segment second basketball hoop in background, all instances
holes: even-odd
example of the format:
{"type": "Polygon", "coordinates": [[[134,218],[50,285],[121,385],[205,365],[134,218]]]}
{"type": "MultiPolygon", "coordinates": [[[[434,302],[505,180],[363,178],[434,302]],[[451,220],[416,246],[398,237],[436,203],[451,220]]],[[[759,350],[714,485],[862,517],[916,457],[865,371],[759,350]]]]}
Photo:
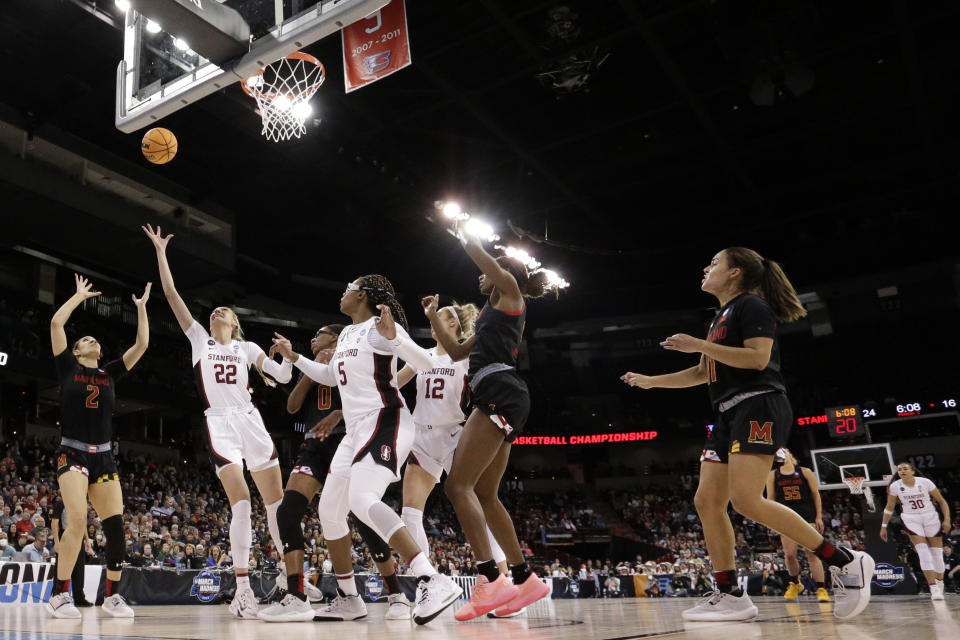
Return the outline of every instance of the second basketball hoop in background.
{"type": "Polygon", "coordinates": [[[324,65],[315,56],[297,51],[269,65],[241,83],[243,90],[256,100],[263,125],[262,134],[270,140],[280,141],[302,136],[306,130],[306,122],[313,112],[309,101],[325,79],[324,65]]]}

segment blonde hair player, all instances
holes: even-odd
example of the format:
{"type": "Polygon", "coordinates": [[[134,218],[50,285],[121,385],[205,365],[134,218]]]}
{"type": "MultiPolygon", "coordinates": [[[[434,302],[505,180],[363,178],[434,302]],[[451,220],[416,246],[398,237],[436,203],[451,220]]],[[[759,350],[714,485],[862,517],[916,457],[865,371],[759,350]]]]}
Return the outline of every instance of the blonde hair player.
{"type": "Polygon", "coordinates": [[[136,365],[149,346],[149,325],[146,307],[152,286],[148,283],[141,298],[133,296],[138,318],[136,342],[119,359],[100,365],[102,355],[100,343],[92,336],[83,336],[69,348],[64,328],[74,310],[86,300],[100,295],[84,277],[75,274],[76,292],[54,313],[50,324],[51,342],[60,388],[59,392],[61,441],[57,456],[57,479],[65,511],[66,528],[58,541],[56,575],[47,607],[54,618],[82,618],[70,594],[70,579],[84,540],[87,524],[88,498],[101,521],[106,540],[106,591],[102,609],[114,617],[133,618],[134,614],[119,591],[124,553],[123,497],[112,447],[112,415],[116,397],[116,381],[136,365]]]}
{"type": "MultiPolygon", "coordinates": [[[[421,548],[429,554],[429,544],[423,524],[423,512],[427,499],[445,471],[449,473],[467,414],[470,410],[470,392],[467,383],[469,360],[454,361],[439,342],[435,331],[431,326],[431,334],[437,344],[427,352],[433,361],[432,369],[418,372],[408,364],[398,374],[398,384],[401,388],[416,377],[416,402],[413,414],[416,431],[413,447],[403,477],[403,500],[402,519],[421,548]]],[[[440,321],[460,343],[472,336],[479,309],[473,304],[460,305],[456,303],[442,308],[438,313],[440,321]]],[[[508,574],[505,554],[488,529],[488,537],[496,564],[501,574],[508,574]]]]}
{"type": "Polygon", "coordinates": [[[412,341],[406,331],[406,317],[389,280],[382,275],[370,274],[348,283],[340,302],[340,311],[351,317],[352,323],[342,331],[329,364],[317,362],[293,352],[290,341],[277,333],[274,340],[277,350],[292,361],[297,368],[316,382],[339,389],[346,432],[330,464],[318,505],[318,516],[338,581],[338,597],[327,607],[316,612],[316,618],[326,620],[351,620],[366,617],[367,611],[355,585],[351,556],[352,543],[347,518],[350,511],[397,551],[418,578],[418,593],[412,615],[415,624],[426,624],[459,598],[463,590],[449,578],[438,573],[397,514],[382,499],[389,485],[400,480],[400,469],[412,449],[415,430],[412,417],[397,386],[397,356],[420,370],[430,369],[433,363],[426,352],[412,341]]]}
{"type": "Polygon", "coordinates": [[[717,592],[712,597],[683,612],[683,619],[693,621],[747,620],[758,615],[758,609],[737,583],[734,550],[734,532],[728,514],[728,504],[742,515],[789,537],[819,556],[831,569],[836,590],[834,616],[845,619],[859,614],[869,603],[874,560],[865,552],[834,546],[794,511],[762,496],[776,450],[786,445],[793,419],[780,366],[777,327],[807,314],[780,265],[745,247],[730,247],[717,252],[704,269],[700,289],[716,297],[720,305],[704,340],[685,334],[674,334],[660,343],[666,350],[700,354],[699,364],[679,372],[651,376],[629,372],[620,378],[629,385],[644,388],[681,388],[707,384],[716,419],[701,456],[700,479],[694,500],[713,567],[717,592]]]}
{"type": "Polygon", "coordinates": [[[259,611],[256,598],[249,584],[249,560],[252,543],[251,498],[243,473],[245,462],[265,504],[269,531],[276,547],[281,549],[281,539],[277,522],[277,512],[283,496],[282,481],[276,449],[257,409],[252,403],[248,387],[248,371],[251,366],[284,384],[292,378],[292,364],[285,360],[281,365],[268,357],[258,345],[243,340],[243,333],[235,312],[227,307],[216,307],[209,316],[209,333],[193,317],[176,289],[166,255],[166,248],[174,234],[163,236],[160,228],[147,225],[141,228],[155,246],[163,291],[179,325],[191,342],[193,367],[200,396],[203,403],[210,457],[231,506],[229,537],[237,585],[236,594],[229,607],[231,614],[244,619],[257,619],[259,611]]]}
{"type": "Polygon", "coordinates": [[[897,467],[897,475],[888,486],[887,502],[882,517],[880,536],[886,542],[888,538],[888,524],[898,501],[901,507],[901,521],[917,553],[921,568],[929,586],[932,600],[944,600],[944,562],[942,534],[950,533],[951,525],[949,505],[933,482],[924,476],[909,462],[901,462],[897,467]],[[943,517],[942,522],[933,503],[940,506],[943,517]]]}
{"type": "MultiPolygon", "coordinates": [[[[822,505],[817,478],[811,469],[799,465],[795,456],[785,448],[777,452],[777,460],[782,462],[778,468],[771,471],[766,483],[766,497],[786,506],[798,513],[804,520],[822,534],[824,530],[822,515],[822,505]]],[[[800,578],[800,568],[798,554],[799,545],[787,536],[781,534],[780,538],[784,553],[786,567],[791,581],[784,595],[786,600],[795,600],[804,588],[800,578]]],[[[819,602],[830,602],[831,599],[826,589],[823,564],[817,556],[807,550],[806,554],[817,589],[816,595],[819,602]]]]}

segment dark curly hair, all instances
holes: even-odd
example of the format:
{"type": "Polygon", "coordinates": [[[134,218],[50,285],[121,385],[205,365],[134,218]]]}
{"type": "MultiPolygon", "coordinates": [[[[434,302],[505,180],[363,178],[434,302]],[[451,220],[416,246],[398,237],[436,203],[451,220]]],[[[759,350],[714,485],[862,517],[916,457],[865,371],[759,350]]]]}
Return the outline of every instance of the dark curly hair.
{"type": "Polygon", "coordinates": [[[526,267],[520,260],[506,256],[501,256],[495,259],[500,267],[509,272],[515,279],[521,294],[526,298],[539,298],[544,296],[550,289],[548,275],[543,271],[536,271],[531,274],[528,272],[526,267]]]}
{"type": "Polygon", "coordinates": [[[404,310],[395,296],[395,291],[392,284],[386,277],[376,274],[370,274],[360,277],[358,281],[361,290],[367,293],[368,303],[372,312],[377,313],[377,305],[384,304],[389,307],[397,323],[401,325],[405,330],[410,330],[404,310]]]}

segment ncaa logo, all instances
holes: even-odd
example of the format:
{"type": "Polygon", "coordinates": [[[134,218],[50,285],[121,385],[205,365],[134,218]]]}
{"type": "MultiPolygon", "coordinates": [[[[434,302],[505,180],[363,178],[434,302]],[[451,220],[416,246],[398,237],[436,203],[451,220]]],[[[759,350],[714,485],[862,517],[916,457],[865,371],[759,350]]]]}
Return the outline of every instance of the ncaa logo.
{"type": "Polygon", "coordinates": [[[370,575],[364,583],[365,591],[367,598],[372,601],[377,601],[381,596],[383,592],[383,583],[380,577],[376,575],[370,575]]]}
{"type": "Polygon", "coordinates": [[[392,451],[391,447],[387,445],[383,445],[381,448],[380,455],[381,459],[387,462],[391,460],[392,451]]]}
{"type": "Polygon", "coordinates": [[[208,340],[207,343],[209,346],[213,346],[216,344],[215,340],[211,338],[211,339],[208,340]]]}
{"type": "Polygon", "coordinates": [[[390,67],[392,50],[388,50],[364,58],[363,61],[364,71],[368,74],[375,74],[385,70],[390,67]]]}
{"type": "Polygon", "coordinates": [[[201,571],[193,580],[189,595],[197,597],[201,602],[208,603],[215,599],[220,592],[221,578],[208,571],[201,571]]]}

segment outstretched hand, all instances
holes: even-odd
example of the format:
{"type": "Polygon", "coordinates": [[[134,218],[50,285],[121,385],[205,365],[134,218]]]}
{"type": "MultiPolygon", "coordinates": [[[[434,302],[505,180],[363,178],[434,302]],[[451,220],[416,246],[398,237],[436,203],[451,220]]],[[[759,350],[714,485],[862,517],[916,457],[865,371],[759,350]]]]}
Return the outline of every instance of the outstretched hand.
{"type": "Polygon", "coordinates": [[[152,282],[148,282],[145,287],[144,291],[141,297],[137,298],[135,294],[132,294],[131,296],[134,303],[138,308],[145,306],[149,298],[152,286],[152,282]]]}
{"type": "Polygon", "coordinates": [[[438,306],[439,294],[435,294],[431,296],[426,296],[421,299],[421,303],[423,307],[424,314],[427,318],[431,318],[437,314],[438,306]]]}
{"type": "Polygon", "coordinates": [[[667,338],[659,344],[665,349],[677,351],[685,353],[697,353],[702,351],[704,341],[687,334],[679,333],[667,338]]]}
{"type": "Polygon", "coordinates": [[[377,320],[377,329],[381,336],[389,340],[392,340],[396,338],[396,327],[392,313],[389,306],[381,304],[377,306],[381,313],[380,317],[377,320]]]}
{"type": "Polygon", "coordinates": [[[292,348],[291,341],[275,331],[273,341],[273,345],[270,350],[270,354],[271,358],[275,353],[280,353],[281,355],[289,360],[294,361],[297,359],[296,355],[292,348]]]}
{"type": "Polygon", "coordinates": [[[158,252],[165,252],[167,245],[174,235],[170,234],[165,237],[162,236],[161,228],[158,226],[155,231],[150,224],[145,224],[141,228],[154,245],[158,252]]]}
{"type": "Polygon", "coordinates": [[[630,386],[637,387],[644,389],[648,389],[654,387],[651,377],[639,373],[627,372],[619,379],[630,386]]]}
{"type": "Polygon", "coordinates": [[[98,291],[92,291],[93,286],[91,282],[86,278],[75,273],[76,293],[84,300],[101,295],[102,292],[98,291]]]}

